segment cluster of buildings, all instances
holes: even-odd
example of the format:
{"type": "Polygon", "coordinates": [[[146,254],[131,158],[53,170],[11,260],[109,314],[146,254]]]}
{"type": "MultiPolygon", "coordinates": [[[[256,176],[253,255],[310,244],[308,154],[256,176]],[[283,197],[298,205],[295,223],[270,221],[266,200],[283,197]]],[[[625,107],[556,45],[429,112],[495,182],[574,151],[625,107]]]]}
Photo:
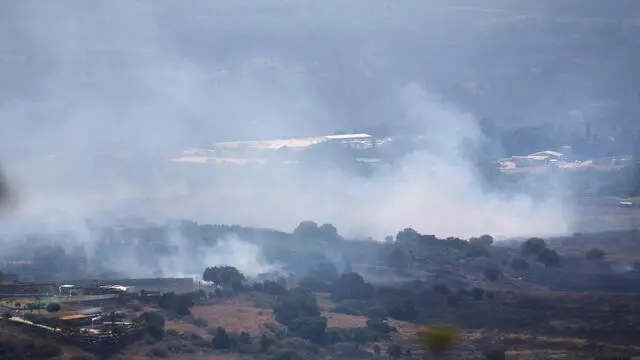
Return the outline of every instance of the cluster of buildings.
{"type": "Polygon", "coordinates": [[[565,170],[584,170],[607,171],[620,169],[634,164],[633,156],[608,157],[585,160],[576,160],[571,157],[571,148],[567,146],[563,148],[567,152],[561,152],[549,150],[542,151],[527,155],[521,156],[514,156],[502,159],[499,162],[501,172],[506,174],[517,173],[529,173],[544,172],[548,170],[560,169],[565,170]]]}
{"type": "Polygon", "coordinates": [[[307,137],[273,140],[240,141],[215,143],[210,149],[191,149],[182,152],[179,157],[171,159],[172,162],[193,163],[226,163],[230,164],[265,163],[269,162],[273,155],[307,149],[313,146],[322,144],[333,145],[362,150],[375,147],[391,140],[390,138],[378,138],[366,133],[358,133],[356,134],[342,134],[312,137],[307,137]]]}

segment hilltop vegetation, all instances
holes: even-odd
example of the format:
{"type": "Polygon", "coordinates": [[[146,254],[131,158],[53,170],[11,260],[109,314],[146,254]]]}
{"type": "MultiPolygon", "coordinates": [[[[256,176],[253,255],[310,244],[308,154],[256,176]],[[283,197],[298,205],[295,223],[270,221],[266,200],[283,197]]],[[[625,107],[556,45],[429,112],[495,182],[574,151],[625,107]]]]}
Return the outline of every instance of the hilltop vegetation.
{"type": "MultiPolygon", "coordinates": [[[[258,276],[247,274],[230,264],[208,264],[200,267],[201,278],[210,283],[192,293],[166,293],[158,297],[133,297],[119,305],[136,310],[137,322],[143,325],[149,335],[144,341],[124,349],[125,354],[164,357],[229,353],[268,359],[348,359],[387,356],[419,357],[430,346],[416,343],[422,325],[451,324],[461,333],[447,350],[462,358],[476,359],[473,354],[485,353],[493,358],[505,351],[549,351],[578,359],[589,354],[624,351],[629,354],[638,352],[633,335],[640,320],[637,315],[640,254],[634,245],[640,240],[638,230],[546,239],[532,238],[517,242],[497,242],[488,234],[468,239],[452,238],[443,239],[407,228],[381,241],[343,239],[335,227],[306,221],[289,234],[267,230],[182,223],[178,229],[190,245],[188,254],[197,260],[197,253],[214,250],[217,243],[232,235],[261,249],[263,261],[279,266],[258,276]]],[[[138,249],[154,249],[161,252],[139,253],[146,258],[162,255],[165,230],[175,233],[176,227],[135,230],[136,234],[150,234],[147,245],[138,241],[138,249]]],[[[131,228],[111,233],[111,248],[115,237],[133,233],[131,228]]],[[[117,244],[130,251],[130,245],[123,240],[117,244]]],[[[42,249],[35,247],[32,251],[42,254],[42,249]]],[[[52,259],[41,254],[38,259],[52,259]]]]}

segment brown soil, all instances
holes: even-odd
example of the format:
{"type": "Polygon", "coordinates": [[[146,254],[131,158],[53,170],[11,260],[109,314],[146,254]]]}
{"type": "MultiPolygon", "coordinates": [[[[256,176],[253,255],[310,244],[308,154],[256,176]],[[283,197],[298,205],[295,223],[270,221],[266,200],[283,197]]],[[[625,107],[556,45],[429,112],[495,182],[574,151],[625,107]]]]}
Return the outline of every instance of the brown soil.
{"type": "Polygon", "coordinates": [[[226,302],[214,305],[206,306],[197,306],[192,308],[191,312],[194,317],[200,317],[208,321],[210,327],[214,327],[221,326],[230,331],[238,332],[245,331],[252,333],[257,333],[262,331],[264,324],[276,322],[274,318],[272,310],[255,308],[250,304],[244,301],[238,300],[231,300],[226,302]]]}

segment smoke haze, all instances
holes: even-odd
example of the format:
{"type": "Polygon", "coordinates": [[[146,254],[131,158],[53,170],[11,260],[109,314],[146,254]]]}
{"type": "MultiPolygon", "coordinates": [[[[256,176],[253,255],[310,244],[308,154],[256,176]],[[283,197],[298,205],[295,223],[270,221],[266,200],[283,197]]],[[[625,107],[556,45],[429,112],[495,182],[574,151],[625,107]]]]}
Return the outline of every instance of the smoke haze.
{"type": "MultiPolygon", "coordinates": [[[[566,222],[567,210],[559,200],[539,200],[520,194],[508,196],[487,192],[471,161],[459,149],[470,144],[476,150],[485,140],[477,121],[483,113],[454,97],[442,77],[462,82],[465,77],[474,78],[484,65],[494,61],[487,38],[496,26],[494,16],[505,21],[525,10],[512,8],[480,16],[483,11],[454,9],[445,2],[407,2],[402,5],[380,2],[225,2],[104,1],[100,2],[66,1],[48,2],[24,1],[3,3],[0,18],[1,75],[6,79],[0,86],[0,155],[21,203],[5,221],[7,226],[80,229],[86,218],[102,214],[141,215],[153,220],[188,219],[200,222],[237,224],[291,230],[303,219],[335,224],[343,235],[384,237],[406,227],[441,236],[474,236],[486,233],[508,237],[569,232],[566,222]],[[222,140],[268,139],[322,135],[383,122],[403,122],[430,138],[429,148],[415,151],[366,178],[334,169],[293,168],[279,165],[213,166],[198,164],[168,164],[168,159],[186,148],[205,147],[222,140]],[[490,26],[483,35],[473,34],[475,26],[490,26]]],[[[573,105],[549,106],[542,100],[520,113],[523,122],[535,117],[560,117],[573,105]]],[[[239,239],[228,240],[228,253],[253,254],[239,239]]],[[[589,92],[576,93],[575,103],[589,101],[589,92]]],[[[495,74],[508,89],[508,76],[495,74]]],[[[572,89],[577,83],[569,78],[564,84],[572,89]]],[[[542,17],[545,9],[527,9],[542,17]]],[[[510,68],[528,70],[517,63],[510,68]]],[[[540,98],[554,95],[540,92],[540,98]]]]}

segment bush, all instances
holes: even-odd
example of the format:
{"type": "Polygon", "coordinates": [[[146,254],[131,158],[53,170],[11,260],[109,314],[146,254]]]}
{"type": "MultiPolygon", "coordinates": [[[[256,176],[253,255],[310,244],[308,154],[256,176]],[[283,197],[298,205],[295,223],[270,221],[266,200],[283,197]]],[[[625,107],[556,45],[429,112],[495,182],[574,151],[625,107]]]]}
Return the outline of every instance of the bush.
{"type": "Polygon", "coordinates": [[[368,328],[377,333],[381,335],[386,336],[390,334],[392,332],[396,332],[397,330],[396,328],[390,325],[384,321],[377,319],[370,319],[366,321],[367,328],[368,328]]]}
{"type": "Polygon", "coordinates": [[[294,349],[278,349],[272,354],[268,357],[268,360],[304,360],[304,357],[294,349]]]}
{"type": "Polygon", "coordinates": [[[542,251],[547,248],[546,242],[540,238],[530,238],[521,244],[521,252],[522,256],[535,255],[539,254],[542,251]]]}
{"type": "Polygon", "coordinates": [[[388,317],[388,313],[385,308],[384,308],[377,306],[371,306],[364,311],[365,316],[370,318],[385,319],[388,317]]]}
{"type": "Polygon", "coordinates": [[[277,342],[277,338],[271,335],[263,333],[260,337],[259,343],[261,352],[267,352],[271,346],[272,346],[277,342]]]}
{"type": "Polygon", "coordinates": [[[205,319],[200,317],[193,319],[193,325],[194,325],[201,328],[206,328],[208,325],[208,321],[205,319]]]}
{"type": "Polygon", "coordinates": [[[483,299],[485,292],[483,289],[475,287],[476,288],[473,288],[471,292],[474,300],[478,301],[483,299]]]}
{"type": "Polygon", "coordinates": [[[590,250],[585,254],[585,258],[588,260],[593,261],[599,261],[604,259],[606,255],[604,251],[600,249],[596,248],[590,250]]]}
{"type": "Polygon", "coordinates": [[[170,354],[169,353],[168,347],[164,344],[157,344],[153,346],[149,349],[149,354],[155,357],[166,357],[170,354]]]}
{"type": "Polygon", "coordinates": [[[331,288],[331,295],[333,300],[338,301],[349,299],[365,300],[371,298],[374,292],[373,288],[370,283],[365,282],[362,276],[356,273],[345,273],[337,280],[333,284],[331,288]]]}
{"type": "Polygon", "coordinates": [[[285,285],[275,281],[270,281],[268,280],[263,282],[262,287],[262,291],[270,295],[281,295],[285,294],[287,290],[285,285]]]}
{"type": "Polygon", "coordinates": [[[277,321],[283,324],[288,325],[298,318],[302,318],[317,317],[321,315],[317,304],[317,300],[314,294],[309,291],[299,288],[287,292],[287,294],[283,295],[280,302],[274,309],[274,314],[277,321]]]}
{"type": "Polygon", "coordinates": [[[49,303],[46,307],[47,312],[51,313],[60,311],[61,309],[61,305],[58,303],[49,303]]]}
{"type": "Polygon", "coordinates": [[[402,348],[400,345],[396,344],[392,344],[388,346],[387,352],[390,358],[391,357],[392,359],[396,359],[402,356],[403,352],[402,353],[402,348]]]}
{"type": "Polygon", "coordinates": [[[330,285],[323,280],[313,277],[308,276],[303,278],[298,282],[298,286],[306,290],[314,292],[325,292],[330,291],[330,285]]]}
{"type": "Polygon", "coordinates": [[[537,261],[541,263],[547,267],[561,267],[561,259],[559,255],[556,251],[549,249],[543,249],[537,256],[537,261]]]}
{"type": "Polygon", "coordinates": [[[331,344],[343,343],[352,342],[363,344],[380,340],[380,334],[368,327],[366,328],[331,328],[327,329],[327,338],[326,343],[331,344]]]}
{"type": "Polygon", "coordinates": [[[435,325],[429,327],[418,333],[418,339],[421,344],[428,347],[434,354],[441,354],[449,348],[455,340],[457,336],[457,330],[453,327],[449,325],[435,325]]]}
{"type": "Polygon", "coordinates": [[[165,326],[165,319],[160,313],[152,311],[141,313],[141,315],[138,318],[138,322],[142,323],[148,334],[155,338],[159,340],[163,338],[164,334],[165,326]]]}
{"type": "Polygon", "coordinates": [[[386,309],[390,317],[397,320],[406,321],[410,321],[415,320],[418,314],[417,308],[414,303],[411,299],[399,296],[395,296],[387,300],[386,309]]]}
{"type": "Polygon", "coordinates": [[[465,253],[467,257],[482,257],[487,258],[491,256],[489,251],[487,247],[484,245],[475,243],[471,243],[467,248],[465,253]]]}
{"type": "Polygon", "coordinates": [[[212,345],[214,349],[221,350],[226,350],[230,349],[232,344],[231,339],[229,335],[223,327],[217,327],[216,333],[212,339],[212,345]]]}
{"type": "Polygon", "coordinates": [[[252,343],[252,339],[249,333],[245,331],[243,331],[239,334],[238,338],[238,342],[242,344],[250,344],[252,343]]]}
{"type": "Polygon", "coordinates": [[[483,350],[483,355],[486,360],[506,360],[506,350],[500,347],[492,347],[487,349],[483,350]]]}
{"type": "Polygon", "coordinates": [[[502,275],[502,271],[500,269],[493,267],[486,269],[484,272],[485,277],[490,281],[494,281],[498,280],[501,276],[502,275]]]}
{"type": "Polygon", "coordinates": [[[435,293],[441,294],[443,295],[447,295],[451,293],[451,291],[447,284],[440,283],[435,285],[434,284],[433,291],[435,293]]]}
{"type": "Polygon", "coordinates": [[[295,319],[289,324],[288,329],[293,333],[300,337],[300,338],[308,340],[315,344],[324,344],[326,340],[327,319],[325,317],[318,316],[314,317],[304,317],[295,319]]]}
{"type": "Polygon", "coordinates": [[[349,300],[345,300],[339,303],[332,311],[338,313],[357,316],[362,316],[363,314],[361,309],[364,309],[366,305],[366,302],[358,300],[350,299],[349,300]]]}
{"type": "Polygon", "coordinates": [[[529,264],[525,259],[521,258],[514,258],[511,262],[510,266],[514,271],[518,271],[518,272],[527,270],[529,268],[529,264]]]}
{"type": "Polygon", "coordinates": [[[194,294],[190,293],[176,295],[175,293],[166,293],[161,296],[157,304],[162,308],[175,315],[182,316],[190,315],[190,308],[195,305],[194,298],[193,300],[194,294]]]}

